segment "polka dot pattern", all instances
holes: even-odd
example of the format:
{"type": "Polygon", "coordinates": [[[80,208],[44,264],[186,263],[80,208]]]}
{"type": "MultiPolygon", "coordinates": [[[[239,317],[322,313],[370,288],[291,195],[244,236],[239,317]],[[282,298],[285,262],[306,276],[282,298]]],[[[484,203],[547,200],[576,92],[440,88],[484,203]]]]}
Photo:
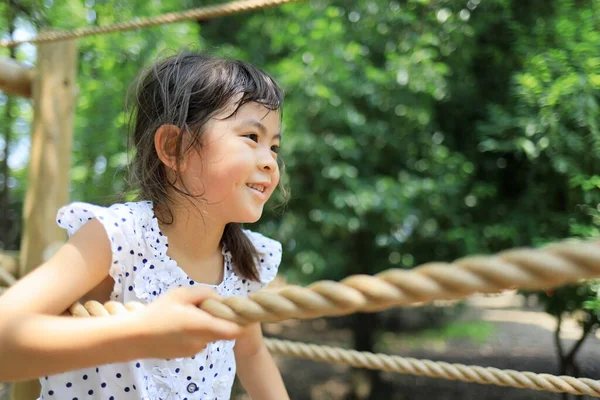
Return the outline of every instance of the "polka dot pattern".
{"type": "MultiPolygon", "coordinates": [[[[147,304],[176,287],[189,287],[193,285],[211,286],[222,296],[246,296],[262,288],[276,276],[282,253],[280,243],[254,232],[244,231],[259,253],[258,268],[260,283],[240,278],[236,273],[231,254],[227,249],[223,247],[224,265],[224,280],[218,285],[210,285],[194,281],[167,255],[168,239],[160,230],[151,202],[116,204],[108,208],[77,202],[62,208],[57,215],[57,223],[71,235],[91,219],[96,219],[103,225],[111,242],[112,262],[109,273],[115,282],[110,300],[121,302],[136,301],[147,304]]],[[[222,400],[229,399],[236,370],[233,348],[235,341],[218,341],[209,344],[203,351],[192,357],[165,360],[159,359],[148,359],[103,365],[40,378],[42,389],[39,399],[103,399],[122,400],[213,399],[222,400]]]]}

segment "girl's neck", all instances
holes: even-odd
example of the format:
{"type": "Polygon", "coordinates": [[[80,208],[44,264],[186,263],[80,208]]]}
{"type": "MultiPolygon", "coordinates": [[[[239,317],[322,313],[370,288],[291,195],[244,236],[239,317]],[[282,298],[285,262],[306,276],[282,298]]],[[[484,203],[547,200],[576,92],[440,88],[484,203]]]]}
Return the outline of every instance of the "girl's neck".
{"type": "Polygon", "coordinates": [[[169,246],[169,250],[190,259],[201,260],[208,259],[221,252],[221,243],[225,225],[211,219],[209,215],[202,214],[202,210],[191,205],[179,204],[170,207],[172,218],[172,223],[167,224],[159,222],[163,220],[170,221],[169,213],[164,210],[155,210],[162,233],[168,237],[169,246]]]}

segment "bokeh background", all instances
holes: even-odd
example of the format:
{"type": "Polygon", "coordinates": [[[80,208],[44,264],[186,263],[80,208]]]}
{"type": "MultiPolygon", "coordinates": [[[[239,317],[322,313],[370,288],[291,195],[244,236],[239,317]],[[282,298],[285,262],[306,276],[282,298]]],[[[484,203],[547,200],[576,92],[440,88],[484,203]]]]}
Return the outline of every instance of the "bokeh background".
{"type": "MultiPolygon", "coordinates": [[[[600,221],[600,2],[591,0],[392,0],[311,0],[276,8],[214,19],[78,39],[78,87],[71,175],[71,199],[107,204],[132,197],[124,182],[127,169],[127,117],[124,111],[126,89],[140,67],[185,48],[246,60],[270,72],[286,90],[282,152],[292,196],[286,205],[270,211],[253,229],[282,241],[285,253],[280,276],[283,283],[305,284],[320,279],[338,279],[357,273],[373,274],[389,268],[410,268],[431,260],[449,261],[468,254],[489,253],[517,246],[537,246],[566,237],[598,237],[600,221]]],[[[597,281],[546,292],[509,295],[460,303],[265,326],[267,335],[368,350],[512,368],[600,378],[594,359],[600,351],[596,334],[599,307],[597,281]],[[583,344],[569,359],[569,349],[581,340],[583,344]],[[565,341],[562,357],[555,338],[565,341]]],[[[293,399],[517,399],[559,399],[561,395],[361,371],[278,357],[293,399]]],[[[19,39],[47,29],[65,29],[110,23],[219,3],[190,0],[7,0],[0,3],[0,36],[19,39]]],[[[0,250],[19,250],[21,230],[21,213],[27,181],[32,104],[29,100],[0,93],[0,250]]],[[[37,49],[25,43],[14,50],[0,49],[0,54],[34,66],[37,49]]]]}

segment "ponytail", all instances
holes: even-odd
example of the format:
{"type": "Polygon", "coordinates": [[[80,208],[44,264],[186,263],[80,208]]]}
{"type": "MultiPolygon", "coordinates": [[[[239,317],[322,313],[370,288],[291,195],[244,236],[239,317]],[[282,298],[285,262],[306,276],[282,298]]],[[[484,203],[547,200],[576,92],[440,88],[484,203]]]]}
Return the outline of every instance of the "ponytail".
{"type": "Polygon", "coordinates": [[[239,223],[230,223],[226,225],[222,240],[223,244],[232,255],[232,262],[236,269],[235,272],[243,278],[255,281],[260,281],[257,265],[258,259],[258,252],[248,237],[243,231],[239,223]]]}

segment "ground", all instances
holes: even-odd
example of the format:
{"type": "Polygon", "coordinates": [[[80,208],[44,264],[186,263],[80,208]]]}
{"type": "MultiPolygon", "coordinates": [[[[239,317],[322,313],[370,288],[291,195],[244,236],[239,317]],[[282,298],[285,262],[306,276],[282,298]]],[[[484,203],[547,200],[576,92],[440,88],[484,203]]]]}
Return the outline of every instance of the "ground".
{"type": "MultiPolygon", "coordinates": [[[[558,374],[558,364],[553,339],[555,324],[554,319],[536,308],[523,305],[522,298],[513,294],[495,297],[477,297],[470,299],[467,310],[454,325],[461,327],[476,327],[478,334],[456,335],[449,339],[424,334],[398,335],[392,333],[382,336],[386,353],[410,357],[543,373],[558,374]]],[[[384,384],[376,400],[480,400],[560,400],[562,395],[546,392],[508,388],[389,373],[382,374],[384,384]]],[[[350,368],[288,357],[276,357],[292,399],[297,400],[343,400],[350,389],[350,368]]],[[[329,320],[317,319],[309,321],[289,321],[279,324],[265,324],[265,333],[274,337],[351,348],[351,338],[349,330],[335,327],[329,320]]],[[[600,340],[596,337],[590,337],[581,348],[578,359],[583,377],[600,379],[600,340]]],[[[581,332],[574,321],[567,321],[562,334],[565,343],[571,345],[581,332]]],[[[0,385],[0,400],[8,400],[8,391],[0,385]]],[[[249,400],[244,394],[235,394],[232,400],[249,400]]]]}

